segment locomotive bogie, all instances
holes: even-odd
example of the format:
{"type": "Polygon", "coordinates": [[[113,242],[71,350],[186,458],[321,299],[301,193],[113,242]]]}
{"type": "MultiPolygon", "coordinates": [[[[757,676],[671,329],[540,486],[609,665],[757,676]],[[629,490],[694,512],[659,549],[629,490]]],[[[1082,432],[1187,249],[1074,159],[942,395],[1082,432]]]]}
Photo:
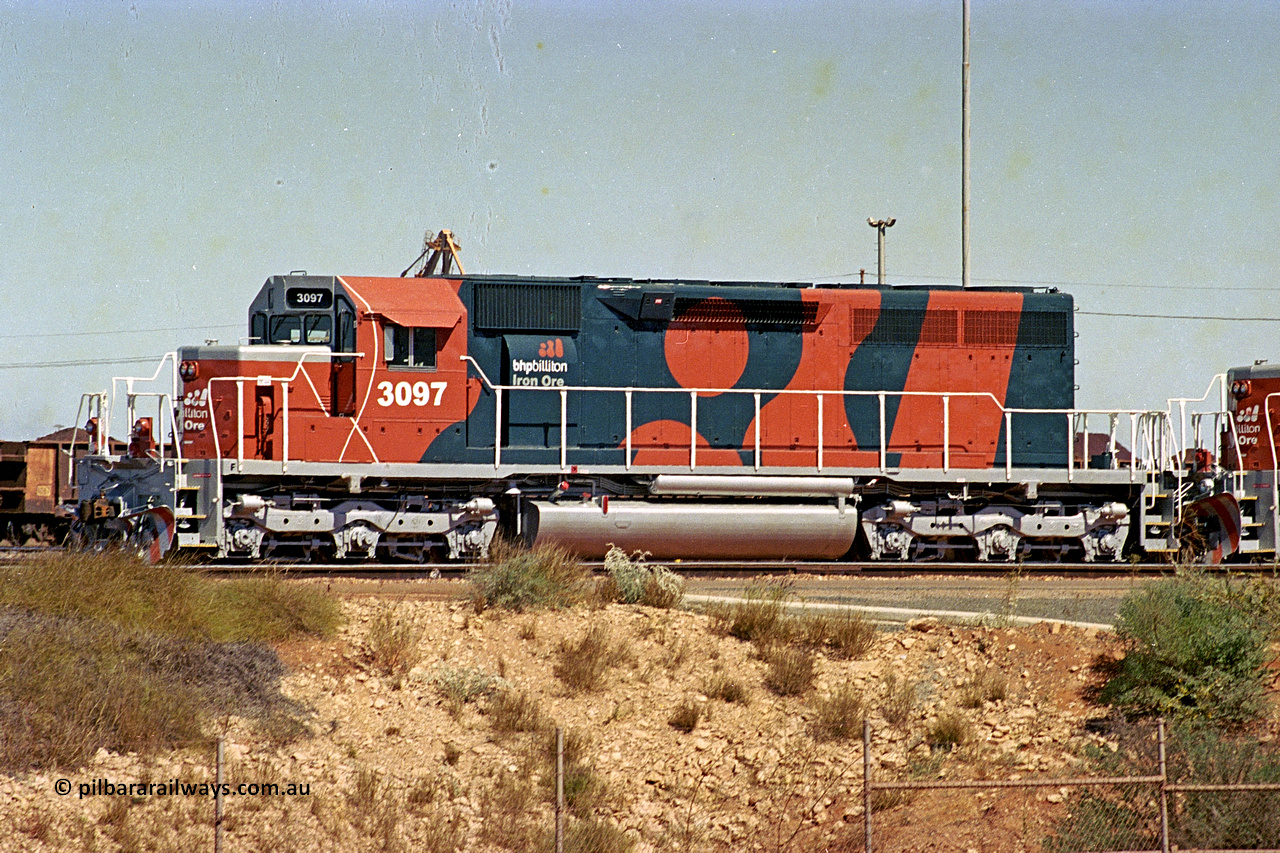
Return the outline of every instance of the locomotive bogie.
{"type": "Polygon", "coordinates": [[[241,494],[224,508],[227,536],[225,555],[253,560],[283,555],[340,560],[387,558],[423,562],[434,553],[443,559],[459,561],[484,557],[496,531],[498,516],[491,498],[473,498],[465,502],[394,499],[328,500],[315,496],[241,494]]]}
{"type": "Polygon", "coordinates": [[[861,520],[873,559],[907,560],[928,555],[940,557],[951,552],[972,553],[978,561],[1060,560],[1075,554],[1085,562],[1119,561],[1128,538],[1129,508],[1120,500],[1067,508],[1062,502],[1042,502],[1026,507],[991,505],[973,509],[956,500],[924,501],[895,500],[866,510],[861,520]]]}

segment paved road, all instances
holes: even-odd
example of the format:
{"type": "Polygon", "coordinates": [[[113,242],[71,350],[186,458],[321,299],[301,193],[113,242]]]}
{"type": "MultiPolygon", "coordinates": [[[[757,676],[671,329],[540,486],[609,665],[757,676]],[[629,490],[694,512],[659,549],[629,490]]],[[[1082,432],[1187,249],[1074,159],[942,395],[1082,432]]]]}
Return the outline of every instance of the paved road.
{"type": "MultiPolygon", "coordinates": [[[[794,601],[821,605],[849,605],[879,609],[870,614],[878,621],[901,622],[923,611],[960,612],[991,621],[1010,618],[1019,623],[1026,618],[1108,625],[1114,623],[1122,596],[1149,579],[1034,576],[1017,577],[933,575],[923,574],[911,576],[846,575],[821,577],[789,574],[776,580],[787,585],[794,601]]],[[[455,598],[466,594],[467,587],[462,579],[412,580],[339,578],[329,579],[317,577],[306,582],[326,584],[336,593],[398,598],[455,598]]],[[[716,578],[694,576],[687,579],[687,592],[693,597],[742,598],[752,581],[743,577],[716,578]]]]}
{"type": "MultiPolygon", "coordinates": [[[[871,614],[886,621],[910,618],[911,611],[936,611],[987,614],[990,621],[1006,617],[1056,620],[1097,624],[1114,624],[1121,598],[1136,586],[1149,581],[1139,578],[1082,578],[1035,576],[983,577],[921,574],[905,577],[856,575],[825,577],[792,576],[781,580],[788,585],[796,601],[885,609],[871,614]]],[[[689,578],[687,591],[694,595],[737,597],[743,594],[749,581],[740,579],[689,578]]]]}

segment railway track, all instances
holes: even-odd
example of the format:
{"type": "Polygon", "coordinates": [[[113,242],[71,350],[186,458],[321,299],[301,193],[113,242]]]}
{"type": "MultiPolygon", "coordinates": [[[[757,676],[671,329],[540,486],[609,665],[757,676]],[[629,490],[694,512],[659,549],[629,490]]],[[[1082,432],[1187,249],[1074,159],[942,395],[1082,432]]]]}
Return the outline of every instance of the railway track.
{"type": "MultiPolygon", "coordinates": [[[[1107,564],[1024,563],[1018,564],[939,563],[891,564],[880,562],[701,561],[654,561],[691,578],[724,578],[740,580],[756,577],[796,576],[815,577],[855,577],[893,579],[924,577],[973,577],[999,579],[1015,575],[1023,577],[1123,578],[1156,576],[1170,572],[1173,567],[1167,564],[1107,564]]],[[[211,562],[203,565],[205,571],[216,575],[239,576],[255,572],[274,571],[293,577],[331,577],[395,580],[464,578],[470,564],[340,563],[281,562],[269,564],[211,562]]],[[[1252,566],[1241,564],[1226,567],[1233,571],[1271,571],[1271,564],[1252,566]]],[[[583,561],[586,567],[596,572],[604,571],[603,561],[583,561]]]]}
{"type": "MultiPolygon", "coordinates": [[[[1049,577],[1060,576],[1109,578],[1161,575],[1174,569],[1170,563],[1129,563],[997,562],[915,562],[911,563],[854,561],[720,560],[655,561],[690,577],[748,577],[753,575],[860,576],[884,578],[943,576],[1004,577],[1010,575],[1049,577]]],[[[380,579],[455,578],[464,577],[471,563],[426,564],[363,562],[334,562],[324,563],[293,561],[259,562],[210,561],[198,564],[210,574],[241,575],[253,572],[275,572],[298,577],[323,576],[380,579]]],[[[0,562],[66,550],[57,546],[0,546],[0,562]]],[[[1276,572],[1276,564],[1269,563],[1231,563],[1205,569],[1236,572],[1276,572]]],[[[582,561],[592,571],[603,571],[603,561],[582,561]]]]}

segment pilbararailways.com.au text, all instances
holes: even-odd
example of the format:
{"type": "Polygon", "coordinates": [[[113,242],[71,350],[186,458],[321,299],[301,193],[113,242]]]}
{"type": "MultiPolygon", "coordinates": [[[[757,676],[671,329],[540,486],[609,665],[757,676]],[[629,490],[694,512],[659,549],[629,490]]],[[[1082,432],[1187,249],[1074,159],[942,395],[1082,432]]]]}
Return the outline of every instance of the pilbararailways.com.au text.
{"type": "Polygon", "coordinates": [[[79,799],[97,796],[150,796],[217,797],[220,792],[223,797],[242,796],[306,796],[310,794],[310,782],[300,783],[258,783],[220,784],[205,782],[183,782],[176,778],[159,782],[143,782],[119,783],[103,778],[94,779],[88,782],[81,782],[74,786],[69,779],[61,778],[54,783],[55,793],[64,796],[76,791],[79,799]]]}

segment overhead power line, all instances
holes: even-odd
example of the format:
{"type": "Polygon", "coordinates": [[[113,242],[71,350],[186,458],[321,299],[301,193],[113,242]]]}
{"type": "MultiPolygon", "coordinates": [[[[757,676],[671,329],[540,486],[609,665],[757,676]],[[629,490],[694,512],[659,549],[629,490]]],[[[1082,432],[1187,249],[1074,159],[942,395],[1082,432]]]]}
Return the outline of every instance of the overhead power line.
{"type": "Polygon", "coordinates": [[[141,329],[128,329],[108,331],[89,331],[67,332],[35,333],[0,335],[0,339],[47,338],[81,336],[105,336],[168,332],[196,332],[220,329],[236,329],[243,328],[243,324],[205,325],[194,327],[176,327],[141,329]]]}
{"type": "Polygon", "coordinates": [[[101,359],[13,363],[0,363],[0,370],[29,369],[40,369],[74,367],[112,365],[142,363],[158,364],[163,356],[128,357],[101,359]]]}
{"type": "MultiPolygon", "coordinates": [[[[971,281],[985,284],[1035,286],[1067,288],[1079,288],[1086,287],[1149,290],[1205,291],[1205,284],[1147,284],[1116,282],[1091,282],[1044,280],[986,278],[975,278],[971,281]]],[[[897,274],[893,277],[897,283],[907,283],[918,280],[927,281],[955,281],[955,276],[897,274]]],[[[1258,286],[1226,287],[1214,287],[1214,292],[1276,292],[1276,286],[1258,286]]],[[[811,278],[820,279],[825,277],[839,279],[860,276],[864,271],[826,276],[816,276],[811,278]]]]}
{"type": "Polygon", "coordinates": [[[1280,322],[1280,317],[1236,317],[1201,315],[1178,315],[1139,313],[1104,312],[1086,311],[1076,311],[1077,315],[1126,318],[1159,319],[1198,321],[1256,322],[1270,323],[1275,322],[1280,322]]]}

